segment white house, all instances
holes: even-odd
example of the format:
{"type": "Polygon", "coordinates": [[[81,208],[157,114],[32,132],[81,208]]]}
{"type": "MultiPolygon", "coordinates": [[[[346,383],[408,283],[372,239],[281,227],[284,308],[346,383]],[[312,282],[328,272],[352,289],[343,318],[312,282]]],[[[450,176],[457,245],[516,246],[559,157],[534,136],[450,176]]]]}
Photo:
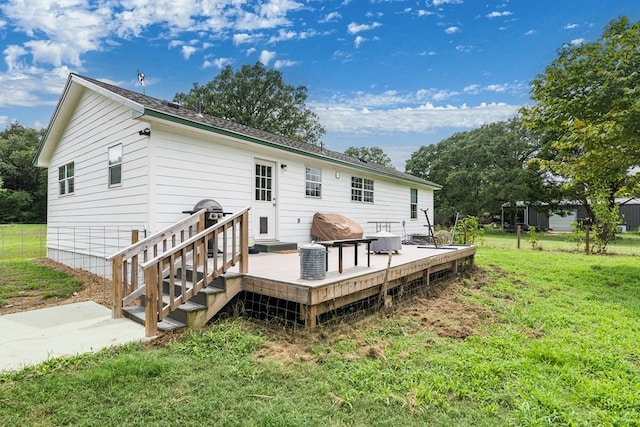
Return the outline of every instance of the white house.
{"type": "Polygon", "coordinates": [[[367,234],[375,232],[375,225],[368,221],[393,221],[392,232],[399,235],[424,234],[426,220],[420,209],[427,209],[433,222],[433,191],[440,189],[439,185],[396,170],[369,163],[319,146],[290,139],[218,118],[200,114],[174,104],[71,73],[34,161],[37,166],[48,168],[48,257],[108,277],[110,272],[104,259],[129,244],[133,228],[145,233],[157,232],[184,218],[197,202],[203,199],[214,199],[228,212],[235,212],[250,206],[250,236],[256,241],[274,241],[308,243],[313,215],[317,212],[341,214],[359,223],[367,234]]]}

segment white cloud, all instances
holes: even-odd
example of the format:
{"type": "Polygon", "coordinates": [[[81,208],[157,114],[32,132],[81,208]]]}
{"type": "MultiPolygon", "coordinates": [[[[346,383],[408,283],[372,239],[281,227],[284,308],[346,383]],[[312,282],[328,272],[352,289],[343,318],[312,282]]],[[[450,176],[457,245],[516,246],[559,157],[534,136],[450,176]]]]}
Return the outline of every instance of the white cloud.
{"type": "Polygon", "coordinates": [[[480,92],[481,88],[481,86],[477,84],[474,84],[464,87],[463,92],[467,94],[476,94],[480,92]]]}
{"type": "Polygon", "coordinates": [[[361,36],[357,36],[354,40],[354,44],[356,48],[359,48],[361,44],[365,42],[367,39],[361,36]]]}
{"type": "Polygon", "coordinates": [[[0,74],[0,86],[2,89],[0,92],[0,107],[8,107],[12,106],[23,107],[55,106],[62,91],[66,83],[70,70],[65,67],[56,68],[50,71],[40,68],[30,66],[28,67],[20,67],[9,73],[0,74]]]}
{"type": "Polygon", "coordinates": [[[371,30],[378,27],[382,25],[382,24],[378,22],[374,22],[371,24],[357,24],[353,22],[348,25],[348,32],[351,34],[355,34],[360,32],[365,31],[371,30]]]}
{"type": "Polygon", "coordinates": [[[483,103],[470,107],[465,104],[457,106],[450,105],[438,106],[431,103],[427,103],[417,107],[373,110],[366,108],[353,108],[341,106],[325,106],[315,105],[314,111],[327,131],[363,135],[410,133],[429,133],[441,128],[465,128],[469,129],[493,122],[505,120],[515,115],[520,106],[510,105],[503,103],[483,103]]]}
{"type": "Polygon", "coordinates": [[[262,50],[259,56],[259,61],[266,66],[270,63],[273,58],[275,58],[276,54],[275,52],[266,50],[262,50]]]}
{"type": "Polygon", "coordinates": [[[175,48],[181,46],[182,46],[186,43],[184,41],[180,40],[171,40],[168,45],[168,48],[175,48]]]}
{"type": "Polygon", "coordinates": [[[262,37],[258,34],[239,33],[233,35],[233,44],[237,46],[243,44],[249,44],[254,43],[262,37]]]}
{"type": "Polygon", "coordinates": [[[438,7],[444,4],[462,4],[463,2],[463,0],[433,0],[432,2],[433,6],[438,7]]]}
{"type": "Polygon", "coordinates": [[[269,39],[269,43],[275,43],[275,42],[291,40],[297,38],[298,34],[296,31],[286,30],[284,29],[280,29],[277,35],[273,36],[269,39]]]}
{"type": "Polygon", "coordinates": [[[285,67],[289,67],[297,64],[297,62],[296,61],[288,60],[276,60],[274,63],[274,68],[276,69],[280,69],[285,67]]]}
{"type": "Polygon", "coordinates": [[[229,65],[233,64],[233,59],[231,58],[217,58],[212,61],[206,60],[205,61],[202,66],[203,69],[214,67],[220,69],[221,69],[229,65]]]}
{"type": "Polygon", "coordinates": [[[197,50],[198,49],[192,46],[182,46],[181,52],[183,57],[188,60],[192,54],[196,52],[197,50]]]}
{"type": "Polygon", "coordinates": [[[443,31],[448,34],[452,34],[460,32],[462,30],[458,27],[456,26],[452,26],[447,28],[443,31]]]}
{"type": "Polygon", "coordinates": [[[56,67],[59,67],[66,63],[79,67],[82,65],[80,58],[80,52],[72,49],[67,49],[64,45],[47,40],[35,40],[24,43],[24,44],[30,51],[34,63],[39,64],[51,64],[56,67]]]}
{"type": "Polygon", "coordinates": [[[485,16],[490,19],[499,17],[503,17],[512,15],[512,12],[508,11],[498,12],[499,11],[494,11],[490,13],[485,16]]]}
{"type": "Polygon", "coordinates": [[[482,93],[490,92],[495,93],[503,93],[518,94],[525,90],[526,90],[526,85],[518,84],[519,83],[512,84],[503,83],[499,84],[489,84],[484,86],[477,84],[472,84],[464,87],[463,92],[468,95],[478,95],[482,93]]]}
{"type": "Polygon", "coordinates": [[[528,31],[525,34],[525,36],[528,36],[536,34],[536,31],[532,29],[528,31]]]}
{"type": "Polygon", "coordinates": [[[427,16],[434,15],[435,13],[430,11],[424,10],[423,11],[422,9],[417,11],[418,16],[427,16]]]}
{"type": "Polygon", "coordinates": [[[455,48],[457,51],[465,53],[471,52],[473,50],[473,46],[469,45],[457,45],[455,48]]]}
{"type": "Polygon", "coordinates": [[[5,56],[5,62],[7,65],[8,72],[11,73],[21,70],[25,67],[23,60],[22,62],[20,58],[27,54],[27,52],[23,47],[15,45],[10,45],[2,52],[5,56]]]}
{"type": "Polygon", "coordinates": [[[321,23],[325,23],[334,22],[339,20],[343,17],[340,13],[336,12],[331,12],[326,15],[321,19],[317,22],[321,23]]]}
{"type": "Polygon", "coordinates": [[[575,39],[570,42],[570,45],[576,46],[579,45],[584,44],[586,40],[583,38],[577,38],[579,39],[575,39]]]}
{"type": "Polygon", "coordinates": [[[569,23],[562,28],[565,29],[574,29],[579,27],[579,24],[569,23]]]}
{"type": "Polygon", "coordinates": [[[436,101],[443,101],[459,94],[459,93],[455,91],[441,90],[440,90],[433,94],[432,95],[432,99],[436,101]]]}
{"type": "MultiPolygon", "coordinates": [[[[235,25],[236,29],[251,31],[261,29],[267,29],[290,25],[291,23],[286,17],[289,12],[295,11],[305,7],[300,3],[289,0],[270,0],[261,4],[256,8],[255,13],[240,9],[236,10],[237,18],[235,25]]],[[[241,2],[236,3],[241,5],[241,2]]]]}

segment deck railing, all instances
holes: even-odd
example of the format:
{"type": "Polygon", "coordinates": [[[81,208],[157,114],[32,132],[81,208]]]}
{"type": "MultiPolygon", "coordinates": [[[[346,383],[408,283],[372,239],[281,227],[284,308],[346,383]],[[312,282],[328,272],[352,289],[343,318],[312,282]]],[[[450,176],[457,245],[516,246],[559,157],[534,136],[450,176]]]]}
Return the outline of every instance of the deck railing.
{"type": "Polygon", "coordinates": [[[248,207],[239,212],[220,221],[204,230],[204,210],[196,213],[171,227],[132,245],[111,257],[113,269],[113,317],[122,317],[123,307],[133,304],[144,295],[145,299],[145,327],[147,336],[157,335],[157,323],[182,304],[188,300],[229,268],[239,263],[240,274],[248,271],[248,207]],[[168,300],[161,297],[164,280],[169,282],[168,290],[169,294],[168,300]],[[210,247],[214,252],[212,258],[213,268],[209,266],[207,255],[210,247]],[[193,283],[187,281],[186,270],[192,270],[193,283]],[[139,284],[138,271],[142,271],[143,282],[139,284]],[[182,271],[180,278],[176,278],[178,270],[182,271]]]}

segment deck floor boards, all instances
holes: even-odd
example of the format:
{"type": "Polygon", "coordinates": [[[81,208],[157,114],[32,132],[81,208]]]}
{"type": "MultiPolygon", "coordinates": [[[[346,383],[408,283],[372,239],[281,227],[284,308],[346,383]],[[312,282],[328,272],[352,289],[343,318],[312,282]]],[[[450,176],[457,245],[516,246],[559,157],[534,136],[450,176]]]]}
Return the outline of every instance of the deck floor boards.
{"type": "MultiPolygon", "coordinates": [[[[338,248],[329,248],[328,270],[323,278],[315,280],[301,278],[302,269],[300,260],[301,256],[298,252],[280,253],[262,253],[250,255],[248,271],[242,278],[242,290],[263,296],[276,298],[298,304],[301,315],[305,316],[305,324],[312,329],[316,324],[316,316],[366,298],[380,294],[385,278],[389,280],[387,290],[416,279],[425,280],[425,287],[429,287],[429,276],[443,270],[457,271],[459,263],[472,262],[475,255],[475,247],[463,245],[440,248],[410,245],[403,245],[399,253],[392,254],[390,266],[388,253],[371,254],[370,266],[367,266],[366,245],[358,245],[358,265],[354,264],[353,247],[343,248],[343,273],[338,273],[338,248]]],[[[238,273],[238,268],[234,267],[227,273],[238,273]]]]}

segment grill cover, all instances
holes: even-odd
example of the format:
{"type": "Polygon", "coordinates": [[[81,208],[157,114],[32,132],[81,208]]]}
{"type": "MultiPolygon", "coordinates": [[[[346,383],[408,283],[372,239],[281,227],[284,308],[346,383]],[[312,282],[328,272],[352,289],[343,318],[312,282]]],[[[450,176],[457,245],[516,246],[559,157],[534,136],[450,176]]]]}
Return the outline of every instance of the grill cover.
{"type": "Polygon", "coordinates": [[[345,239],[362,238],[363,234],[363,230],[361,226],[354,221],[339,214],[325,213],[316,213],[313,218],[311,232],[311,236],[317,240],[338,240],[345,239]]]}

